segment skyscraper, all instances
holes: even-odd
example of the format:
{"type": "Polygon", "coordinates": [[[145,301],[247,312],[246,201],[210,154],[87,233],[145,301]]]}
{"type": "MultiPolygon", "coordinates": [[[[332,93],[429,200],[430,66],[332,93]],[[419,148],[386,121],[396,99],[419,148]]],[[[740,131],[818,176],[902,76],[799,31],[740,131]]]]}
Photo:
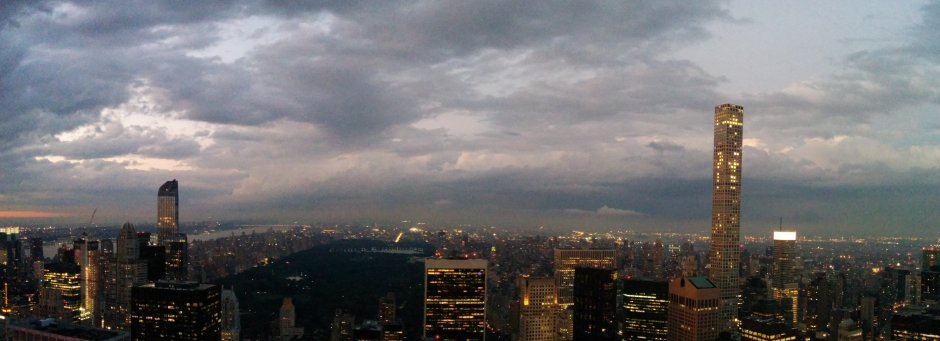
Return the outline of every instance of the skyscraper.
{"type": "Polygon", "coordinates": [[[124,330],[128,329],[130,325],[131,291],[133,286],[147,283],[147,272],[146,263],[140,262],[140,251],[136,232],[133,225],[126,223],[121,228],[117,241],[117,250],[108,264],[110,276],[103,278],[103,282],[105,302],[103,312],[104,325],[108,328],[124,330]]]}
{"type": "Polygon", "coordinates": [[[424,338],[433,338],[444,341],[451,340],[473,340],[480,341],[485,340],[485,312],[487,289],[486,277],[488,262],[482,259],[457,260],[445,259],[427,259],[425,263],[425,283],[424,338]]]}
{"type": "Polygon", "coordinates": [[[396,315],[397,311],[397,307],[395,294],[393,292],[389,292],[386,296],[380,299],[379,303],[378,318],[379,322],[384,325],[388,325],[395,324],[397,319],[396,315]]]}
{"type": "Polygon", "coordinates": [[[557,287],[554,278],[533,278],[526,275],[520,277],[518,286],[520,291],[519,324],[519,335],[515,339],[523,341],[555,341],[555,327],[556,317],[558,313],[557,294],[557,287]]]}
{"type": "Polygon", "coordinates": [[[81,310],[81,271],[80,267],[73,263],[67,262],[54,262],[45,264],[44,275],[39,300],[39,313],[41,317],[48,317],[55,318],[61,321],[70,322],[74,321],[79,315],[81,310]]]}
{"type": "Polygon", "coordinates": [[[737,315],[737,297],[739,293],[740,231],[741,185],[743,135],[743,117],[744,111],[742,106],[731,104],[723,104],[715,107],[714,128],[712,219],[710,262],[709,277],[720,290],[720,322],[722,330],[733,330],[734,321],[737,315]]]}
{"type": "Polygon", "coordinates": [[[240,336],[240,314],[239,303],[234,291],[234,289],[228,290],[223,289],[221,293],[221,310],[222,314],[221,331],[222,341],[237,341],[241,339],[240,336]]]}
{"type": "Polygon", "coordinates": [[[165,249],[166,265],[165,269],[166,273],[166,279],[173,281],[183,281],[188,280],[188,242],[187,235],[182,233],[178,233],[174,235],[165,237],[163,241],[165,249]]]}
{"type": "Polygon", "coordinates": [[[218,286],[209,284],[200,284],[193,282],[177,282],[159,281],[155,283],[132,287],[132,317],[131,332],[133,340],[157,340],[161,341],[182,340],[221,340],[221,323],[220,290],[218,286]]]}
{"type": "Polygon", "coordinates": [[[668,282],[662,281],[634,280],[625,280],[622,285],[621,293],[622,311],[621,327],[622,331],[622,340],[639,340],[662,341],[666,340],[668,332],[668,282]]]}
{"type": "Polygon", "coordinates": [[[93,324],[97,321],[100,315],[100,311],[98,293],[100,292],[99,281],[100,264],[99,260],[99,242],[95,240],[89,240],[87,234],[83,233],[80,239],[74,241],[74,247],[75,263],[80,266],[81,282],[81,297],[80,314],[78,318],[82,323],[93,324]]]}
{"type": "Polygon", "coordinates": [[[614,341],[618,333],[617,326],[617,270],[607,269],[580,267],[575,270],[573,317],[574,334],[573,341],[614,341]]]}
{"type": "Polygon", "coordinates": [[[674,341],[709,341],[717,339],[720,326],[719,311],[720,299],[720,289],[705,277],[680,278],[671,279],[669,285],[668,332],[667,340],[674,341]]]}
{"type": "Polygon", "coordinates": [[[278,328],[278,340],[287,341],[302,337],[304,333],[303,327],[298,327],[296,324],[296,310],[291,297],[284,297],[279,311],[278,328]]]}
{"type": "Polygon", "coordinates": [[[178,233],[179,215],[179,202],[178,183],[176,179],[166,182],[158,189],[158,220],[157,224],[158,236],[161,242],[166,238],[174,236],[178,233]]]}
{"type": "Polygon", "coordinates": [[[796,243],[797,236],[795,231],[773,231],[773,271],[772,284],[774,299],[779,300],[781,304],[789,314],[787,321],[792,327],[798,324],[798,301],[799,287],[797,275],[795,271],[796,243]]]}
{"type": "Polygon", "coordinates": [[[554,272],[558,287],[559,303],[564,307],[570,306],[573,302],[573,290],[575,273],[575,269],[579,267],[585,267],[605,269],[616,269],[617,265],[616,260],[616,251],[611,249],[588,250],[576,249],[554,249],[554,272]]]}

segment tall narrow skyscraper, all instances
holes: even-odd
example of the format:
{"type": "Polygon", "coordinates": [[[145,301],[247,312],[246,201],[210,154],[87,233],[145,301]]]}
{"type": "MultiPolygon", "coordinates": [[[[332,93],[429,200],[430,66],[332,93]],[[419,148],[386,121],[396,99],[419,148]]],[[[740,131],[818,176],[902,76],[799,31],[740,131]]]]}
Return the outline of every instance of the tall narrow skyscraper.
{"type": "Polygon", "coordinates": [[[795,270],[796,254],[796,242],[797,236],[795,231],[773,231],[773,271],[772,284],[774,299],[778,300],[788,313],[787,322],[792,326],[796,326],[798,322],[798,306],[799,280],[795,270]]]}
{"type": "Polygon", "coordinates": [[[740,231],[741,185],[743,134],[743,117],[744,111],[742,106],[731,104],[723,104],[715,107],[714,126],[714,141],[712,215],[712,226],[709,277],[720,290],[720,325],[723,330],[733,330],[734,321],[737,315],[737,298],[739,293],[740,231]]]}
{"type": "Polygon", "coordinates": [[[175,236],[178,232],[179,216],[179,203],[178,183],[176,179],[166,182],[158,189],[158,218],[157,227],[159,240],[162,242],[166,238],[175,236]]]}

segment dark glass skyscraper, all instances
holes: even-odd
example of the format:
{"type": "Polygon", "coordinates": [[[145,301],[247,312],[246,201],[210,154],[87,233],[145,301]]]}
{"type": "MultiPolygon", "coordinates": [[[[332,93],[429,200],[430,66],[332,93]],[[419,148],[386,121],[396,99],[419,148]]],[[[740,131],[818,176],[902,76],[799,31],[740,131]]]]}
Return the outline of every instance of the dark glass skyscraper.
{"type": "Polygon", "coordinates": [[[573,331],[573,341],[594,341],[615,340],[618,332],[616,319],[617,307],[617,270],[609,269],[578,267],[575,271],[573,299],[573,331]]]}
{"type": "Polygon", "coordinates": [[[709,278],[720,290],[720,329],[725,330],[732,330],[737,313],[737,304],[739,292],[740,232],[741,184],[743,135],[743,117],[744,111],[742,106],[731,104],[723,104],[715,107],[714,126],[714,141],[712,215],[710,266],[709,278]]]}
{"type": "Polygon", "coordinates": [[[157,227],[159,240],[162,242],[164,239],[175,236],[178,232],[179,216],[179,200],[178,183],[176,179],[166,182],[158,189],[158,218],[157,227]]]}
{"type": "Polygon", "coordinates": [[[625,280],[622,284],[621,294],[622,308],[621,326],[622,330],[622,340],[666,340],[668,331],[668,307],[669,303],[668,292],[668,282],[662,281],[632,280],[625,280]]]}

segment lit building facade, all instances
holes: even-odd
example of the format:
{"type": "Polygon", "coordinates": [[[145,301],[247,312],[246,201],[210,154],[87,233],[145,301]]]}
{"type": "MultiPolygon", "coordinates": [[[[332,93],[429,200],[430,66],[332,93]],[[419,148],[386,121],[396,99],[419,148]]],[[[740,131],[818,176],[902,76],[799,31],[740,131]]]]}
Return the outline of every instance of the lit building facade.
{"type": "Polygon", "coordinates": [[[667,340],[674,341],[711,341],[717,339],[720,329],[720,289],[706,277],[692,277],[690,278],[673,278],[669,283],[668,334],[667,340]]]}
{"type": "Polygon", "coordinates": [[[158,190],[158,218],[157,227],[159,240],[161,241],[165,238],[172,237],[178,233],[179,215],[179,200],[178,183],[176,179],[165,182],[158,190]]]}
{"type": "Polygon", "coordinates": [[[774,299],[779,300],[788,313],[788,322],[793,326],[798,324],[799,311],[798,307],[799,285],[795,266],[797,235],[796,231],[773,231],[773,271],[772,284],[774,299]]]}
{"type": "Polygon", "coordinates": [[[480,259],[427,259],[425,263],[424,337],[440,340],[485,340],[485,321],[487,286],[487,273],[488,261],[480,259]]]}
{"type": "Polygon", "coordinates": [[[83,233],[80,239],[74,241],[74,249],[75,263],[81,268],[81,299],[80,312],[78,319],[81,323],[96,324],[100,317],[100,307],[98,306],[100,289],[99,278],[100,280],[100,258],[99,241],[89,240],[87,234],[83,233]]]}
{"type": "Polygon", "coordinates": [[[739,333],[742,341],[796,341],[798,337],[798,331],[789,325],[777,320],[764,320],[753,318],[743,318],[739,329],[739,333]]]}
{"type": "Polygon", "coordinates": [[[622,311],[621,328],[622,340],[639,340],[662,341],[667,340],[668,330],[668,312],[669,300],[668,293],[669,287],[667,281],[625,280],[622,284],[620,295],[622,304],[622,311]]]}
{"type": "Polygon", "coordinates": [[[221,340],[221,293],[218,286],[193,282],[179,282],[159,281],[155,283],[132,287],[132,317],[131,332],[133,340],[151,340],[155,341],[186,340],[192,341],[203,340],[221,340]]]}
{"type": "Polygon", "coordinates": [[[720,289],[721,297],[720,321],[722,330],[733,331],[737,312],[737,307],[739,292],[740,227],[741,187],[743,136],[743,120],[744,110],[741,105],[723,104],[715,107],[714,128],[713,184],[711,242],[709,279],[720,289]]]}
{"type": "Polygon", "coordinates": [[[617,269],[616,255],[616,251],[611,249],[597,250],[554,249],[554,272],[558,287],[559,303],[564,307],[573,304],[573,289],[574,285],[575,269],[579,267],[583,267],[605,269],[617,269]]]}
{"type": "Polygon", "coordinates": [[[554,278],[533,278],[526,275],[520,277],[518,287],[520,291],[519,326],[519,335],[516,339],[522,341],[554,341],[556,334],[555,325],[558,313],[557,288],[554,278]]]}
{"type": "Polygon", "coordinates": [[[39,313],[41,317],[48,317],[67,322],[73,321],[79,316],[81,309],[81,271],[80,267],[72,263],[66,262],[49,263],[44,265],[44,273],[39,300],[39,313]]]}

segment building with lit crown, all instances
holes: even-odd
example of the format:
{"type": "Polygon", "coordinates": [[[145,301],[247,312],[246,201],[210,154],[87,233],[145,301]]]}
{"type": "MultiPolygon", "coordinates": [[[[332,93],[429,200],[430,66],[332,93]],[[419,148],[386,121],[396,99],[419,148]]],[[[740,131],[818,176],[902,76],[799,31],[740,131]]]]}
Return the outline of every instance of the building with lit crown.
{"type": "Polygon", "coordinates": [[[721,291],[721,330],[733,331],[736,317],[739,293],[740,231],[740,221],[744,109],[741,105],[723,104],[715,107],[714,126],[713,184],[710,265],[709,278],[721,291]]]}
{"type": "Polygon", "coordinates": [[[445,341],[450,340],[471,340],[480,341],[485,340],[485,320],[487,289],[487,273],[488,261],[481,259],[426,259],[425,267],[424,338],[428,338],[445,341]]]}
{"type": "Polygon", "coordinates": [[[527,274],[519,277],[518,286],[520,291],[519,324],[518,336],[513,339],[523,341],[554,341],[556,334],[555,325],[558,313],[557,288],[554,278],[531,278],[527,274]]]}
{"type": "Polygon", "coordinates": [[[773,265],[772,284],[774,299],[778,300],[788,313],[788,321],[793,327],[798,324],[799,311],[798,307],[799,285],[795,266],[797,235],[795,231],[773,231],[773,265]]]}
{"type": "Polygon", "coordinates": [[[179,200],[178,183],[176,179],[165,182],[158,190],[158,221],[157,223],[158,237],[161,242],[166,238],[174,236],[178,233],[179,215],[179,200]]]}

